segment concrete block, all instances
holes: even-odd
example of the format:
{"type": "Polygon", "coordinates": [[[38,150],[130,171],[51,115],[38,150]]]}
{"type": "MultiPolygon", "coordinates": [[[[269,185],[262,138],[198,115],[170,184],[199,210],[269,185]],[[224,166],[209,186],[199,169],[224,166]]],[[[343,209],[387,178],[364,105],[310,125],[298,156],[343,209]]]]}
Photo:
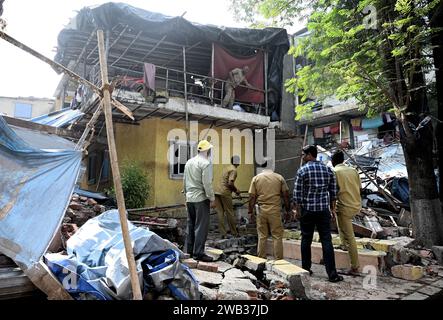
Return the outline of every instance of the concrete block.
{"type": "Polygon", "coordinates": [[[199,261],[198,262],[197,269],[210,272],[218,272],[218,265],[214,263],[199,261]]]}
{"type": "Polygon", "coordinates": [[[420,266],[406,265],[396,265],[398,266],[393,266],[391,269],[392,274],[394,277],[399,278],[406,280],[413,281],[417,280],[423,277],[424,273],[424,268],[420,266]]]}
{"type": "Polygon", "coordinates": [[[219,249],[210,248],[206,248],[205,251],[205,252],[208,256],[212,257],[214,261],[218,261],[223,253],[223,251],[219,249]]]}
{"type": "Polygon", "coordinates": [[[284,231],[283,238],[286,239],[293,239],[300,240],[301,238],[301,231],[297,230],[293,230],[285,229],[284,231]]]}
{"type": "Polygon", "coordinates": [[[189,267],[190,268],[197,268],[198,263],[199,262],[191,258],[189,258],[182,261],[182,263],[183,263],[189,267]]]}
{"type": "Polygon", "coordinates": [[[332,238],[332,242],[334,246],[338,246],[341,245],[341,240],[339,235],[333,235],[332,238]]]}
{"type": "Polygon", "coordinates": [[[253,272],[260,272],[264,270],[265,269],[265,265],[267,260],[262,258],[250,255],[243,255],[240,257],[246,260],[244,266],[249,270],[253,272]]]}
{"type": "MultiPolygon", "coordinates": [[[[387,253],[381,251],[367,250],[359,250],[359,259],[361,272],[363,270],[364,266],[371,265],[375,266],[380,273],[386,268],[384,259],[387,253]]],[[[301,241],[297,240],[283,240],[283,249],[284,258],[301,260],[301,241]]],[[[336,268],[350,268],[350,261],[348,252],[338,249],[334,249],[336,264],[336,268]]],[[[311,257],[312,263],[319,264],[323,261],[323,253],[321,243],[317,243],[313,242],[311,246],[311,257]]],[[[272,253],[272,240],[268,238],[267,247],[268,253],[272,253]]]]}
{"type": "Polygon", "coordinates": [[[432,251],[434,254],[436,259],[440,265],[443,265],[443,246],[432,246],[432,251]]]}
{"type": "Polygon", "coordinates": [[[272,271],[285,279],[289,280],[294,277],[296,277],[302,275],[309,275],[309,271],[302,269],[302,268],[288,262],[285,264],[277,264],[273,265],[272,270],[272,271]]]}
{"type": "Polygon", "coordinates": [[[375,250],[386,252],[389,252],[389,250],[392,246],[396,245],[396,242],[391,240],[377,240],[379,241],[369,243],[371,244],[369,245],[375,250]]]}

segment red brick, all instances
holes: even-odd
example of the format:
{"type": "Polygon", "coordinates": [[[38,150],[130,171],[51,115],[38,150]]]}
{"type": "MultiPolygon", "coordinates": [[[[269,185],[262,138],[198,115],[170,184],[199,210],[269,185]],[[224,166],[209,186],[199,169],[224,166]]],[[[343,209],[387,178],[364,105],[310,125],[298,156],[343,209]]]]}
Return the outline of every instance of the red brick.
{"type": "Polygon", "coordinates": [[[218,272],[218,265],[214,263],[205,262],[201,261],[199,261],[197,267],[197,269],[210,272],[218,272]]]}

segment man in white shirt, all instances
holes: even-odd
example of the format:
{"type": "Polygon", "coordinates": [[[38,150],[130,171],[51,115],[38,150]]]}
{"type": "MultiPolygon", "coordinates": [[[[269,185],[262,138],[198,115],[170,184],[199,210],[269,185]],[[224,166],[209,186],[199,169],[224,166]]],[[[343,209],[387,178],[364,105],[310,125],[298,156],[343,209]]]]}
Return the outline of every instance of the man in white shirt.
{"type": "Polygon", "coordinates": [[[215,208],[215,197],[212,185],[211,177],[210,154],[213,147],[207,140],[201,140],[198,145],[198,155],[188,160],[185,166],[184,173],[184,192],[186,196],[186,203],[188,215],[187,224],[187,234],[185,247],[187,251],[194,259],[207,262],[213,261],[212,258],[205,254],[205,244],[209,229],[210,213],[210,208],[215,208]]]}

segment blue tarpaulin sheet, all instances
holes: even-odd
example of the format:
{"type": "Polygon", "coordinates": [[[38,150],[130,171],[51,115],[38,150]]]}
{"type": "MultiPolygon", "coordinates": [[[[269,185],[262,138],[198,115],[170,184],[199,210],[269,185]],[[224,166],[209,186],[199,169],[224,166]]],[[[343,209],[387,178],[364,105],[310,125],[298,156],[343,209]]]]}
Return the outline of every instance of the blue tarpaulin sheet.
{"type": "Polygon", "coordinates": [[[0,119],[0,252],[12,258],[20,267],[25,268],[39,261],[47,249],[62,220],[76,181],[78,176],[81,163],[81,152],[74,150],[74,144],[60,137],[22,128],[10,127],[1,116],[0,119]]]}

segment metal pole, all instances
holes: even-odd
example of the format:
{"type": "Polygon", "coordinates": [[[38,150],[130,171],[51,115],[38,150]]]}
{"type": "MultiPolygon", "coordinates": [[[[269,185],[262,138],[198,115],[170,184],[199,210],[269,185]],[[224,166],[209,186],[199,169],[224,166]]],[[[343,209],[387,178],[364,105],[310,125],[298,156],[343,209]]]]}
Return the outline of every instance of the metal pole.
{"type": "Polygon", "coordinates": [[[214,80],[215,76],[215,72],[214,68],[215,68],[214,64],[215,60],[214,45],[213,41],[212,44],[212,48],[211,65],[211,93],[210,100],[211,98],[211,103],[214,104],[214,87],[215,85],[214,80]]]}
{"type": "MultiPolygon", "coordinates": [[[[303,148],[306,144],[308,129],[308,124],[306,124],[304,138],[302,148],[303,150],[303,148]]],[[[302,166],[303,162],[303,158],[301,158],[300,161],[300,167],[302,166]]]]}
{"type": "Polygon", "coordinates": [[[264,50],[264,69],[265,87],[265,115],[268,116],[268,52],[264,50]]]}
{"type": "Polygon", "coordinates": [[[184,101],[185,113],[186,137],[186,141],[187,159],[191,158],[190,157],[189,142],[189,117],[188,113],[187,94],[187,88],[186,59],[186,49],[184,45],[183,47],[183,55],[184,85],[184,101]]]}
{"type": "Polygon", "coordinates": [[[342,139],[341,128],[342,130],[341,123],[341,119],[340,122],[340,130],[339,128],[340,132],[340,143],[342,143],[342,139]]]}
{"type": "Polygon", "coordinates": [[[116,192],[117,203],[121,226],[126,255],[128,263],[133,295],[133,300],[142,300],[142,295],[139,280],[137,274],[136,266],[128,226],[125,203],[122,186],[115,143],[112,116],[110,86],[108,78],[107,62],[105,54],[103,31],[98,29],[97,34],[98,38],[99,54],[103,87],[103,105],[106,123],[107,138],[114,185],[116,192]]]}

